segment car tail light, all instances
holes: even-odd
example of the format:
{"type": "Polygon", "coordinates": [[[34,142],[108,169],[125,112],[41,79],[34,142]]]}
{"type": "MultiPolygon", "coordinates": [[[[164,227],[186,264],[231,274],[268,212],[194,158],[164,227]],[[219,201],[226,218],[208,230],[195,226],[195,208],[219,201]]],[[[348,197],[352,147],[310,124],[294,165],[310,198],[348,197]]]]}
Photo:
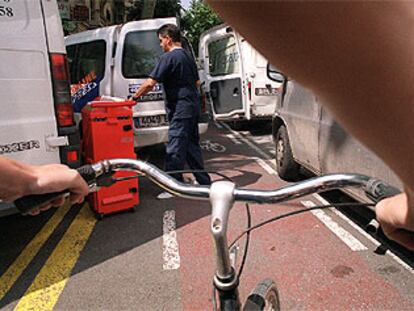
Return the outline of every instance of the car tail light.
{"type": "Polygon", "coordinates": [[[252,94],[252,84],[249,80],[248,85],[248,92],[249,100],[251,100],[252,94]]]}
{"type": "Polygon", "coordinates": [[[52,79],[53,83],[54,101],[58,125],[59,127],[74,126],[74,119],[73,108],[71,103],[70,88],[68,66],[65,54],[55,54],[50,54],[51,66],[52,79]]]}
{"type": "Polygon", "coordinates": [[[78,153],[77,151],[71,151],[67,152],[67,161],[70,162],[74,162],[79,160],[78,153]]]}

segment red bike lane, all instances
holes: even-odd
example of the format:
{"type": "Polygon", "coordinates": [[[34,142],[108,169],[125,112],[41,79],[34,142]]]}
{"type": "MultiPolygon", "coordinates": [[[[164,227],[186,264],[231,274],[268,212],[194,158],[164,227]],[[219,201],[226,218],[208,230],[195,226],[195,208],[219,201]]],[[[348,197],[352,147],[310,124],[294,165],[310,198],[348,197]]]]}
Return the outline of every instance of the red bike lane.
{"type": "MultiPolygon", "coordinates": [[[[266,225],[252,232],[246,264],[240,282],[239,290],[242,302],[258,282],[265,278],[272,278],[278,286],[282,310],[414,310],[413,301],[404,295],[370,265],[366,258],[370,256],[378,256],[370,249],[363,251],[353,251],[311,213],[304,213],[280,220],[266,225]]],[[[180,273],[181,277],[182,306],[184,310],[212,310],[212,278],[214,274],[215,258],[212,239],[209,232],[210,217],[206,216],[180,227],[177,231],[181,261],[180,273]]],[[[243,188],[273,189],[284,184],[277,176],[269,174],[253,158],[258,156],[245,145],[232,143],[224,134],[224,130],[214,134],[214,140],[228,148],[224,153],[205,152],[207,167],[233,177],[243,188]]],[[[274,205],[251,205],[252,225],[283,213],[303,208],[299,199],[285,203],[274,205]]],[[[246,213],[244,204],[237,202],[231,211],[229,229],[229,243],[246,227],[246,213]]],[[[177,223],[185,220],[192,211],[186,207],[176,209],[177,223]]],[[[238,261],[240,265],[245,240],[241,240],[238,261]]],[[[194,210],[207,207],[195,205],[194,210]]],[[[309,197],[305,200],[316,200],[309,197]]]]}

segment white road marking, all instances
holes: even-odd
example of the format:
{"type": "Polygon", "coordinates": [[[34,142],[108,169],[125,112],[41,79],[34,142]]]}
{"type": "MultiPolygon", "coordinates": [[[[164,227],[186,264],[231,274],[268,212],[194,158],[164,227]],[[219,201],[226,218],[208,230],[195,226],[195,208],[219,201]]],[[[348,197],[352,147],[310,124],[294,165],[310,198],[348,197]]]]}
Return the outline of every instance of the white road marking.
{"type": "Polygon", "coordinates": [[[229,126],[223,123],[220,124],[229,131],[238,139],[245,143],[257,152],[260,156],[266,160],[271,160],[271,157],[264,152],[254,144],[247,139],[243,137],[240,133],[237,132],[232,130],[229,126]]]}
{"type": "Polygon", "coordinates": [[[242,144],[242,142],[235,138],[236,137],[232,134],[226,134],[225,136],[231,140],[234,144],[242,144]]]}
{"type": "Polygon", "coordinates": [[[253,157],[254,160],[267,172],[271,175],[276,175],[277,177],[277,173],[272,166],[268,164],[265,160],[261,159],[262,158],[253,157]]]}
{"type": "MultiPolygon", "coordinates": [[[[331,208],[328,210],[330,210],[344,220],[362,235],[370,241],[377,247],[381,245],[378,241],[357,225],[347,217],[335,208],[331,208]]],[[[389,250],[386,250],[386,254],[388,255],[404,268],[412,274],[414,274],[414,269],[407,264],[399,258],[399,257],[389,250]]],[[[318,194],[313,194],[314,197],[320,202],[327,205],[331,204],[318,194]]]]}
{"type": "MultiPolygon", "coordinates": [[[[353,227],[356,230],[370,241],[377,247],[381,244],[379,242],[366,232],[335,208],[330,208],[330,210],[353,227]]],[[[220,128],[226,127],[225,128],[234,134],[234,136],[241,140],[254,149],[254,150],[267,159],[270,157],[262,151],[256,146],[249,141],[240,134],[234,131],[229,127],[224,124],[220,128]]],[[[390,250],[386,250],[386,254],[388,255],[404,268],[412,274],[414,274],[414,269],[402,260],[390,250]]],[[[274,165],[269,165],[262,159],[258,159],[260,160],[256,160],[258,164],[262,166],[265,170],[271,174],[277,174],[276,170],[274,169],[274,165]]],[[[323,204],[329,205],[330,203],[317,194],[312,195],[323,204]]],[[[220,123],[215,123],[218,125],[220,123]]],[[[364,245],[365,249],[367,249],[364,245]]]]}
{"type": "MultiPolygon", "coordinates": [[[[312,213],[323,223],[336,235],[353,251],[360,251],[367,250],[367,247],[363,245],[360,241],[343,228],[339,226],[336,222],[322,210],[313,210],[312,213]]],[[[302,204],[307,207],[313,207],[317,205],[311,201],[301,201],[302,204]]]]}
{"type": "Polygon", "coordinates": [[[176,227],[175,216],[175,211],[171,210],[167,210],[164,214],[163,221],[163,261],[164,259],[163,268],[165,270],[174,270],[179,269],[180,265],[180,259],[179,250],[176,231],[175,232],[176,227]]]}
{"type": "Polygon", "coordinates": [[[220,123],[216,122],[214,122],[215,126],[220,129],[223,129],[223,127],[220,123]]]}

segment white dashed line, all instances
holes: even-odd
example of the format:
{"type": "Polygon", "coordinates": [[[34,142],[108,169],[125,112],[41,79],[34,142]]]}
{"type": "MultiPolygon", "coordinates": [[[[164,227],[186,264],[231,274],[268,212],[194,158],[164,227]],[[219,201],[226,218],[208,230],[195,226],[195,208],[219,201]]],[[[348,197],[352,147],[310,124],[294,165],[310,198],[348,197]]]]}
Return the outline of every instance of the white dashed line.
{"type": "MultiPolygon", "coordinates": [[[[363,245],[360,241],[343,228],[339,226],[336,222],[322,210],[312,210],[311,212],[323,223],[348,246],[351,250],[356,251],[360,251],[367,250],[367,247],[363,245]]],[[[311,201],[301,201],[302,204],[307,207],[313,207],[317,205],[311,201]]]]}
{"type": "Polygon", "coordinates": [[[234,144],[242,144],[242,142],[235,138],[236,137],[232,134],[226,134],[225,136],[231,140],[234,144]]]}
{"type": "Polygon", "coordinates": [[[256,151],[260,156],[266,160],[271,160],[271,157],[264,152],[254,144],[247,139],[243,137],[240,133],[237,132],[232,130],[229,126],[223,123],[221,123],[221,125],[233,134],[235,138],[239,139],[240,140],[256,151]]]}
{"type": "Polygon", "coordinates": [[[268,173],[271,175],[276,175],[277,177],[277,174],[273,167],[270,165],[264,160],[260,158],[254,157],[253,159],[268,173]]]}
{"type": "MultiPolygon", "coordinates": [[[[362,235],[370,241],[377,247],[381,245],[380,243],[360,227],[344,215],[341,212],[334,208],[330,208],[329,210],[330,210],[350,225],[362,235]]],[[[404,268],[412,274],[414,274],[414,269],[407,264],[403,261],[396,255],[388,249],[387,248],[386,253],[388,255],[404,268]]],[[[314,194],[313,196],[319,201],[323,204],[331,204],[318,194],[314,194]]]]}
{"type": "Polygon", "coordinates": [[[214,122],[215,126],[219,129],[223,129],[223,126],[219,123],[218,122],[214,122]]]}
{"type": "Polygon", "coordinates": [[[176,227],[175,216],[175,211],[171,210],[167,210],[164,214],[163,221],[163,261],[164,259],[163,268],[165,270],[174,270],[179,269],[180,265],[180,259],[179,250],[176,231],[175,232],[176,227]]]}

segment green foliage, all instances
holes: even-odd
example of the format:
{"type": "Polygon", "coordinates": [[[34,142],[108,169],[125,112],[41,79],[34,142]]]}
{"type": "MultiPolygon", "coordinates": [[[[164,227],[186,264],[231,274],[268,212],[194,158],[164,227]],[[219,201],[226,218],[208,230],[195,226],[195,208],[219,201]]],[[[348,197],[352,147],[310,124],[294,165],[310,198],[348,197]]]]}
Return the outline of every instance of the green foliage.
{"type": "Polygon", "coordinates": [[[134,3],[131,7],[127,9],[127,21],[133,21],[141,19],[141,17],[143,6],[143,1],[134,1],[134,3]]]}
{"type": "MultiPolygon", "coordinates": [[[[154,17],[152,18],[156,18],[173,17],[180,16],[181,2],[180,0],[157,0],[154,11],[154,17]]],[[[127,21],[140,20],[142,15],[143,5],[145,0],[136,0],[131,8],[128,9],[127,16],[127,21]]]]}
{"type": "Polygon", "coordinates": [[[192,0],[190,7],[182,19],[181,24],[182,29],[184,30],[188,39],[193,47],[194,51],[198,54],[198,46],[200,35],[205,31],[213,27],[214,26],[222,23],[221,19],[218,16],[204,1],[200,0],[192,0]]]}
{"type": "Polygon", "coordinates": [[[180,16],[181,2],[180,0],[157,0],[157,4],[156,5],[154,14],[154,18],[173,17],[180,16]]]}

